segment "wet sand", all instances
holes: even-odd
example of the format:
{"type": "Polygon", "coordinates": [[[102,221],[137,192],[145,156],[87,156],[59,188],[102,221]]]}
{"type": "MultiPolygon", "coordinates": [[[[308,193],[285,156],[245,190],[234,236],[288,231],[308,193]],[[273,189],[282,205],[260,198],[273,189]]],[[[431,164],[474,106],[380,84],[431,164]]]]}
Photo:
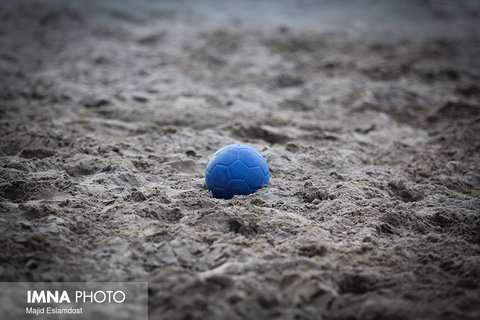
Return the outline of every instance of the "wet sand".
{"type": "Polygon", "coordinates": [[[480,48],[478,8],[443,2],[281,2],[129,2],[6,1],[0,4],[0,281],[148,281],[150,319],[478,319],[480,315],[480,48]],[[240,142],[258,149],[270,166],[270,185],[250,195],[227,200],[214,199],[205,188],[204,171],[208,159],[220,146],[240,142]]]}

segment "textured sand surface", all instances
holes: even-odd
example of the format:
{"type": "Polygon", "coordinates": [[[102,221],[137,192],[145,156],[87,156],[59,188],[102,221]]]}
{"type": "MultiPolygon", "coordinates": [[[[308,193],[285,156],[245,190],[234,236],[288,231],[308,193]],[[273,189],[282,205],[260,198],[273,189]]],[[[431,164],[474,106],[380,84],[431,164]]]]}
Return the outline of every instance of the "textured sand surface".
{"type": "Polygon", "coordinates": [[[285,2],[109,2],[1,1],[0,14],[0,281],[148,281],[151,319],[476,319],[480,318],[480,37],[479,10],[467,2],[285,2]],[[257,149],[270,164],[270,185],[253,194],[226,201],[213,199],[204,186],[204,169],[210,155],[224,145],[243,142],[257,149]]]}

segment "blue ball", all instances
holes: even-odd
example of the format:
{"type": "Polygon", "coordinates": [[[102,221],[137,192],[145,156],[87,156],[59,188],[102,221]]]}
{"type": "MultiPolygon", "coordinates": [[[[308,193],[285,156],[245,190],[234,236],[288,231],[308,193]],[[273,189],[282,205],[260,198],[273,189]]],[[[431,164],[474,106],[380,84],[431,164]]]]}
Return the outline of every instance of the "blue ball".
{"type": "Polygon", "coordinates": [[[206,168],[206,185],[208,190],[212,191],[213,197],[218,198],[229,199],[236,195],[247,195],[254,192],[263,185],[268,185],[269,181],[269,168],[264,158],[253,148],[242,144],[232,144],[219,149],[210,159],[206,168]]]}

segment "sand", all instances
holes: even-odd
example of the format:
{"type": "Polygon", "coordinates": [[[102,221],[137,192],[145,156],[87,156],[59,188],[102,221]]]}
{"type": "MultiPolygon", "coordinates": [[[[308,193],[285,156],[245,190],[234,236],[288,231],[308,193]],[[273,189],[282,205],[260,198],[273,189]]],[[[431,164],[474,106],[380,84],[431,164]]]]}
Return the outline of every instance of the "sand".
{"type": "Polygon", "coordinates": [[[365,1],[361,2],[186,2],[4,1],[0,2],[0,281],[148,281],[150,319],[478,319],[480,315],[480,38],[479,9],[474,2],[365,1]],[[233,142],[254,146],[264,157],[270,166],[270,185],[250,195],[227,200],[214,199],[205,188],[204,171],[208,159],[217,149],[233,142]]]}

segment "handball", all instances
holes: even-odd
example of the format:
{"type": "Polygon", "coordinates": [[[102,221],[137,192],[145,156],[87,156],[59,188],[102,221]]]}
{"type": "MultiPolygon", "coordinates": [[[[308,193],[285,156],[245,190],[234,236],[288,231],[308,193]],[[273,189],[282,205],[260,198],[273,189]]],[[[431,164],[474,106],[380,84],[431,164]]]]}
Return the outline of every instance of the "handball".
{"type": "Polygon", "coordinates": [[[213,197],[217,198],[230,199],[236,195],[247,195],[253,193],[263,185],[268,185],[269,181],[269,168],[264,158],[253,148],[242,144],[232,144],[219,149],[210,159],[207,165],[205,174],[206,186],[212,193],[213,197]]]}

